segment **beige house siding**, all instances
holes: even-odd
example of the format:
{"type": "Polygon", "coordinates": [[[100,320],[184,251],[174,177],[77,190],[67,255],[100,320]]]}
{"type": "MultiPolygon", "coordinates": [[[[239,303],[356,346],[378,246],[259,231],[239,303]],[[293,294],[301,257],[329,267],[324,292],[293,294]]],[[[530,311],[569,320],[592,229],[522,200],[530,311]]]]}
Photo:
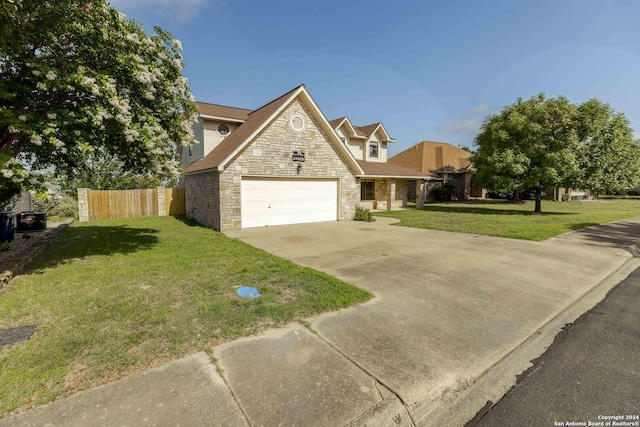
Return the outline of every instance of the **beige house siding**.
{"type": "Polygon", "coordinates": [[[347,137],[347,147],[357,160],[364,160],[364,152],[363,148],[364,142],[361,140],[351,139],[347,137]]]}
{"type": "Polygon", "coordinates": [[[204,145],[201,141],[205,140],[204,139],[203,132],[203,119],[199,118],[197,122],[193,124],[194,135],[198,143],[194,144],[191,148],[191,156],[189,156],[189,147],[181,147],[181,154],[180,159],[182,168],[184,169],[197,160],[203,158],[205,154],[204,145]]]}
{"type": "Polygon", "coordinates": [[[238,124],[225,122],[228,126],[230,131],[227,135],[221,135],[218,131],[218,125],[224,122],[219,121],[210,120],[204,120],[203,133],[205,149],[205,153],[209,153],[223,141],[225,137],[235,130],[238,126],[238,124]]]}
{"type": "MultiPolygon", "coordinates": [[[[205,218],[194,218],[204,224],[221,231],[241,228],[241,185],[243,176],[251,177],[309,179],[318,178],[331,178],[338,179],[339,200],[338,205],[340,220],[352,219],[355,214],[355,207],[360,195],[354,172],[350,170],[347,162],[335,148],[334,143],[324,131],[305,104],[296,99],[255,137],[250,143],[231,160],[219,175],[218,189],[215,188],[215,179],[203,180],[199,174],[186,176],[187,193],[192,195],[192,199],[186,203],[188,215],[190,203],[198,203],[202,199],[212,200],[219,199],[218,213],[210,212],[207,205],[205,218]],[[289,123],[294,115],[300,115],[305,121],[304,129],[296,132],[289,123]],[[298,162],[292,162],[292,155],[295,150],[305,152],[305,161],[300,172],[297,171],[298,162]]],[[[205,208],[201,203],[198,210],[205,208]]],[[[204,174],[209,176],[218,174],[204,174]]]]}

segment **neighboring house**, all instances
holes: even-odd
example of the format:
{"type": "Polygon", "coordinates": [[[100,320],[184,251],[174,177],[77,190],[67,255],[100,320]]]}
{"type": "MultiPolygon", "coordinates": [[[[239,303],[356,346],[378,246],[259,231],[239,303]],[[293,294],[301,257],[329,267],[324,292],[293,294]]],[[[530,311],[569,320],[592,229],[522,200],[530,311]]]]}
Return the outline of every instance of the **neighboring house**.
{"type": "Polygon", "coordinates": [[[191,147],[184,147],[181,152],[187,215],[205,225],[221,231],[243,228],[300,223],[353,219],[358,204],[381,209],[388,209],[406,205],[408,180],[419,181],[419,188],[428,177],[422,173],[386,163],[388,142],[393,142],[381,124],[354,128],[346,118],[329,123],[303,84],[254,111],[211,104],[197,103],[199,118],[194,130],[198,143],[191,147]]]}
{"type": "Polygon", "coordinates": [[[562,187],[554,187],[547,190],[545,199],[558,201],[579,200],[593,200],[595,196],[592,190],[579,189],[575,189],[562,187]]]}
{"type": "Polygon", "coordinates": [[[414,146],[390,158],[388,162],[392,164],[420,171],[432,177],[433,181],[439,180],[443,184],[447,182],[455,184],[457,191],[457,200],[467,200],[472,197],[484,197],[482,189],[471,187],[471,179],[473,172],[471,161],[471,153],[447,143],[426,141],[422,141],[414,146]]]}

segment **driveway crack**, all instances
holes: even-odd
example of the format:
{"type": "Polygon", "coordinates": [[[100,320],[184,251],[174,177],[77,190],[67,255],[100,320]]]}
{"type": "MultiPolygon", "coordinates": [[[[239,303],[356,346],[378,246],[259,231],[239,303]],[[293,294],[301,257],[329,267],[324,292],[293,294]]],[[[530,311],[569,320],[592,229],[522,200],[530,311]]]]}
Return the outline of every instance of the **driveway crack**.
{"type": "Polygon", "coordinates": [[[372,380],[382,400],[385,401],[384,396],[379,387],[380,386],[384,387],[389,393],[393,394],[404,407],[410,419],[413,426],[417,425],[409,409],[409,405],[404,401],[400,395],[382,381],[377,378],[354,360],[326,339],[316,330],[311,326],[310,322],[301,322],[305,328],[306,328],[313,334],[346,359],[360,370],[372,380]]]}

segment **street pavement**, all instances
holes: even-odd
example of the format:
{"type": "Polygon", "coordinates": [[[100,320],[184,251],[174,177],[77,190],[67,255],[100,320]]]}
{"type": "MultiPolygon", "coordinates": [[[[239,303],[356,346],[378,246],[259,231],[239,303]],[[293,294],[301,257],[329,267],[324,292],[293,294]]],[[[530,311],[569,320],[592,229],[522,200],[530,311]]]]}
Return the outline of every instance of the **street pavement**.
{"type": "Polygon", "coordinates": [[[462,426],[490,401],[497,402],[516,382],[516,376],[531,366],[531,361],[541,355],[566,323],[570,323],[599,302],[609,290],[640,266],[636,245],[640,231],[640,217],[580,232],[569,233],[543,242],[534,242],[394,226],[392,219],[380,218],[372,224],[349,221],[241,230],[227,234],[299,264],[319,270],[372,291],[376,298],[365,304],[331,313],[214,347],[209,355],[200,353],[0,421],[0,426],[27,425],[126,425],[194,425],[429,426],[462,426]]]}
{"type": "Polygon", "coordinates": [[[486,427],[519,425],[542,426],[597,425],[612,425],[615,420],[619,426],[640,426],[640,313],[638,309],[640,300],[640,270],[637,270],[610,292],[604,300],[567,327],[557,336],[553,344],[520,379],[517,385],[487,412],[481,413],[466,427],[486,427]]]}

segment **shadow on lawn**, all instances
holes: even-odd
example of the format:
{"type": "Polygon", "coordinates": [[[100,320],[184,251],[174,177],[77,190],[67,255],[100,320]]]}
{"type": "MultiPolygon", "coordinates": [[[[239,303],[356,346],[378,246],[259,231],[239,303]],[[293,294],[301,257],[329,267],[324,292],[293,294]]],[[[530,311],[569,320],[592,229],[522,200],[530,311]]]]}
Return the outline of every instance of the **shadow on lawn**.
{"type": "MultiPolygon", "coordinates": [[[[575,215],[575,213],[567,212],[547,212],[535,213],[532,204],[530,210],[499,209],[482,207],[471,207],[478,204],[475,203],[468,206],[437,206],[425,205],[423,210],[427,211],[436,212],[464,213],[490,215],[504,215],[527,216],[534,215],[538,216],[555,215],[575,215]]],[[[497,204],[493,203],[491,204],[495,205],[497,204]]]]}
{"type": "Polygon", "coordinates": [[[74,259],[79,259],[91,256],[105,256],[117,254],[128,254],[149,249],[158,243],[157,230],[149,228],[131,228],[124,226],[84,226],[80,227],[70,227],[44,250],[26,270],[27,273],[31,273],[61,264],[65,264],[74,259]]]}
{"type": "Polygon", "coordinates": [[[632,245],[636,245],[640,244],[640,223],[625,221],[617,221],[615,222],[593,226],[575,231],[567,235],[566,238],[571,239],[577,239],[597,244],[621,248],[627,248],[632,245]]]}

